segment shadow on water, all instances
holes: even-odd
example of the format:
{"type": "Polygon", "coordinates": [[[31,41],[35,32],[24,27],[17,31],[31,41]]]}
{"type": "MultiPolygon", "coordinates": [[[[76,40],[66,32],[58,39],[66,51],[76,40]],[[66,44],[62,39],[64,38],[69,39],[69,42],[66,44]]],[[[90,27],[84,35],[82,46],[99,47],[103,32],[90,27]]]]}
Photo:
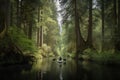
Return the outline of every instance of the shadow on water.
{"type": "Polygon", "coordinates": [[[74,60],[70,60],[69,58],[65,64],[63,63],[58,63],[57,61],[53,61],[50,59],[42,59],[44,60],[40,60],[32,66],[27,65],[19,66],[2,67],[0,67],[0,80],[120,80],[120,68],[118,67],[110,67],[96,64],[85,61],[80,62],[76,63],[74,60]]]}

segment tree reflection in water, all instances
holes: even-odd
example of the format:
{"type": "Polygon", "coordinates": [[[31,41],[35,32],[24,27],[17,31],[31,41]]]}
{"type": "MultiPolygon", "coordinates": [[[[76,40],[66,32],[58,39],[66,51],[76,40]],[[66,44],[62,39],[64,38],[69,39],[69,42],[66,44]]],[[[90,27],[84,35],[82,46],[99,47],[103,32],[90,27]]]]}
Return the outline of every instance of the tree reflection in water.
{"type": "Polygon", "coordinates": [[[67,60],[66,64],[55,62],[57,61],[53,61],[50,59],[44,59],[46,60],[42,60],[33,65],[31,69],[30,65],[26,66],[22,66],[20,65],[16,66],[4,67],[0,67],[0,80],[120,80],[120,68],[118,67],[112,67],[100,65],[84,61],[76,63],[74,60],[67,60]]]}
{"type": "Polygon", "coordinates": [[[59,74],[60,80],[63,80],[63,75],[62,70],[62,66],[60,64],[60,76],[59,74]]]}

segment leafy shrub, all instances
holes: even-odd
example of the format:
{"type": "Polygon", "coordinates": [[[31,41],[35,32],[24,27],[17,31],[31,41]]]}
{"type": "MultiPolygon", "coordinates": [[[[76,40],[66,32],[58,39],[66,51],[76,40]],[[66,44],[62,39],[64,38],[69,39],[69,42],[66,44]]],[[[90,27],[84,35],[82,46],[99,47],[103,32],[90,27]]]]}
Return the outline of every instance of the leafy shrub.
{"type": "Polygon", "coordinates": [[[100,53],[92,51],[88,49],[88,51],[87,49],[85,53],[84,51],[84,54],[89,56],[91,59],[91,60],[95,61],[99,63],[106,64],[120,64],[120,54],[116,54],[112,52],[107,51],[101,52],[100,53]]]}
{"type": "Polygon", "coordinates": [[[15,45],[19,46],[19,48],[23,51],[31,51],[31,52],[35,51],[35,46],[32,41],[33,40],[28,39],[26,35],[24,34],[23,30],[20,29],[16,27],[10,27],[9,30],[8,34],[9,34],[11,40],[15,45]]]}
{"type": "Polygon", "coordinates": [[[28,39],[27,37],[22,30],[16,27],[9,27],[7,32],[3,38],[1,39],[0,40],[0,64],[5,64],[20,63],[25,63],[30,61],[34,58],[33,57],[30,53],[33,53],[35,50],[35,46],[32,41],[33,40],[28,39]],[[26,52],[28,52],[28,54],[21,54],[21,51],[25,53],[26,52]]]}
{"type": "Polygon", "coordinates": [[[43,57],[47,57],[54,56],[53,51],[52,53],[51,47],[46,44],[43,44],[43,46],[39,48],[38,52],[36,52],[40,55],[39,56],[41,55],[43,57]]]}

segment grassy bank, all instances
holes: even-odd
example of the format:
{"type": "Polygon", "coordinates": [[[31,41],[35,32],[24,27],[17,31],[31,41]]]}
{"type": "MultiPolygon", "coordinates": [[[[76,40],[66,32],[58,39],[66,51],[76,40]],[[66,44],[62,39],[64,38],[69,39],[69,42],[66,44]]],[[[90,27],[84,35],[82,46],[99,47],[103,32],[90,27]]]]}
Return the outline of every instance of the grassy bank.
{"type": "Polygon", "coordinates": [[[120,54],[118,53],[114,53],[111,51],[97,52],[89,50],[89,51],[82,53],[84,54],[79,57],[85,59],[83,60],[88,60],[96,62],[102,64],[108,64],[113,65],[117,64],[120,65],[120,54]]]}

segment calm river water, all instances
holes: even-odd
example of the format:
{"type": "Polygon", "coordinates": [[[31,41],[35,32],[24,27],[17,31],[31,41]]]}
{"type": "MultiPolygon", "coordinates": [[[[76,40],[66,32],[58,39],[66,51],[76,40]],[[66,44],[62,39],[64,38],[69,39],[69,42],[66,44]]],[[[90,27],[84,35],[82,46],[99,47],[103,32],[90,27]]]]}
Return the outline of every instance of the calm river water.
{"type": "Polygon", "coordinates": [[[73,60],[67,60],[66,63],[58,63],[57,61],[53,61],[50,59],[43,59],[45,60],[40,60],[37,62],[32,65],[34,66],[24,65],[8,66],[4,67],[0,67],[0,80],[120,80],[120,67],[111,67],[99,65],[94,63],[86,62],[87,61],[79,62],[77,65],[76,62],[73,60]]]}

